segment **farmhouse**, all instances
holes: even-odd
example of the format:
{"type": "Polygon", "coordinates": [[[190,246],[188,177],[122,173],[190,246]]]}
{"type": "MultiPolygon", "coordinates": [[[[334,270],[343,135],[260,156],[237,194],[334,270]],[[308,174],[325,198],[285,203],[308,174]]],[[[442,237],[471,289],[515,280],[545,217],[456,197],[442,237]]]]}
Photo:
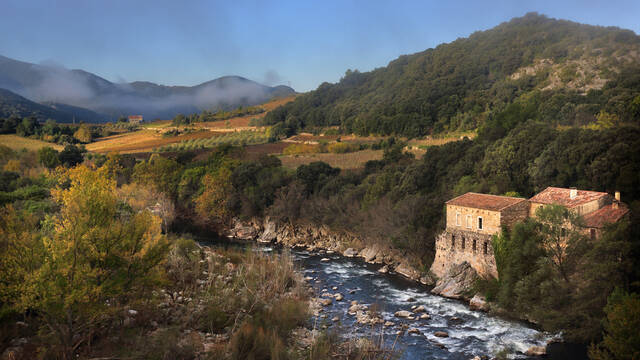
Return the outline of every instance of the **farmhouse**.
{"type": "Polygon", "coordinates": [[[129,123],[134,124],[139,124],[143,122],[143,116],[141,115],[129,115],[128,118],[129,123]]]}
{"type": "Polygon", "coordinates": [[[528,200],[521,198],[483,194],[469,192],[446,202],[446,230],[436,237],[436,254],[431,270],[437,277],[443,277],[452,266],[467,261],[481,277],[498,277],[492,243],[492,236],[499,233],[503,227],[509,227],[529,217],[535,217],[535,210],[542,206],[554,204],[565,206],[583,217],[585,234],[595,240],[606,225],[619,221],[629,213],[628,207],[620,201],[620,193],[616,192],[614,197],[604,192],[549,187],[528,200]]]}

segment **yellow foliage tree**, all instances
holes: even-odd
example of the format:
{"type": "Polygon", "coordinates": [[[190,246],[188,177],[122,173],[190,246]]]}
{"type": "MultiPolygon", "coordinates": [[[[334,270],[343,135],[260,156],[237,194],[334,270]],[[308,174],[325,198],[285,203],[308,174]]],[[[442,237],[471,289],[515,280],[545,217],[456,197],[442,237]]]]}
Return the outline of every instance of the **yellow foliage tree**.
{"type": "Polygon", "coordinates": [[[18,312],[34,308],[46,324],[46,328],[54,335],[63,358],[71,359],[79,346],[90,338],[92,329],[105,320],[106,311],[115,311],[136,294],[150,290],[151,286],[160,279],[160,263],[165,257],[168,246],[166,240],[160,233],[160,220],[148,211],[123,213],[116,194],[116,182],[107,173],[106,169],[93,170],[81,165],[66,172],[68,188],[58,188],[52,191],[53,198],[60,204],[60,212],[46,221],[39,232],[10,212],[3,217],[3,223],[24,225],[6,225],[2,228],[17,229],[5,247],[10,250],[3,254],[8,265],[0,275],[4,279],[7,269],[20,267],[18,263],[21,257],[37,260],[38,267],[21,267],[20,284],[12,280],[7,286],[8,293],[20,293],[19,297],[8,303],[18,312]]]}
{"type": "Polygon", "coordinates": [[[92,136],[91,132],[89,128],[86,124],[81,124],[76,131],[73,136],[79,141],[83,143],[90,143],[92,140],[92,136]]]}
{"type": "Polygon", "coordinates": [[[228,218],[229,214],[227,207],[227,203],[229,195],[232,189],[231,180],[231,171],[226,167],[220,167],[215,174],[206,174],[202,179],[203,190],[202,194],[195,199],[195,208],[198,215],[206,221],[224,221],[228,218]]]}

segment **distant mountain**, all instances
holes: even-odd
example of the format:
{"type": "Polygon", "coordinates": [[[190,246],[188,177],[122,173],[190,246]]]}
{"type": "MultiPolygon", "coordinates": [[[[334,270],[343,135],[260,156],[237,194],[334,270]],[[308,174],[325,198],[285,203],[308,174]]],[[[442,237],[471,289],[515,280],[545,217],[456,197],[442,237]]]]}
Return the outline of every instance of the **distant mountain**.
{"type": "Polygon", "coordinates": [[[533,12],[497,26],[415,54],[401,56],[387,65],[369,72],[347,70],[343,78],[336,84],[323,83],[315,90],[299,96],[296,100],[269,113],[265,118],[266,124],[277,125],[278,133],[288,135],[301,129],[340,126],[344,131],[362,134],[393,134],[413,137],[442,132],[480,128],[495,118],[511,104],[515,103],[535,110],[517,116],[565,125],[582,125],[595,121],[595,115],[600,111],[617,114],[622,121],[630,121],[630,104],[640,89],[640,37],[632,31],[613,27],[601,27],[554,19],[533,12]]]}
{"type": "MultiPolygon", "coordinates": [[[[166,86],[142,81],[130,83],[116,84],[93,74],[82,70],[70,70],[54,65],[41,65],[24,62],[0,56],[0,88],[7,89],[33,101],[43,103],[54,103],[59,107],[64,104],[78,108],[88,109],[101,114],[104,118],[113,120],[122,115],[141,114],[148,118],[171,118],[179,113],[192,113],[207,109],[226,109],[262,103],[275,96],[282,96],[295,93],[290,87],[282,86],[271,87],[237,76],[226,76],[191,87],[183,86],[166,86]]],[[[82,111],[67,107],[65,111],[82,111]]]]}
{"type": "Polygon", "coordinates": [[[90,110],[84,109],[63,104],[40,104],[27,99],[8,90],[0,88],[0,118],[8,118],[12,116],[16,116],[21,118],[26,117],[33,116],[42,121],[52,119],[62,123],[69,123],[75,121],[82,121],[95,123],[109,120],[103,115],[98,114],[90,110]]]}

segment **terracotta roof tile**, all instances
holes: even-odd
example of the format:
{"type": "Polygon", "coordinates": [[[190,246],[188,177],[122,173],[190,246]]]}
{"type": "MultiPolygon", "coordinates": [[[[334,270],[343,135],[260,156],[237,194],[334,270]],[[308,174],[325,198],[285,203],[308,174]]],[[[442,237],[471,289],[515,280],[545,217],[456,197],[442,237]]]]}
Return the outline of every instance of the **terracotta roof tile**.
{"type": "Polygon", "coordinates": [[[571,189],[565,188],[548,187],[528,200],[532,202],[544,204],[558,204],[570,208],[595,200],[608,195],[607,193],[601,192],[581,190],[577,190],[577,194],[575,198],[571,200],[570,195],[571,189]]]}
{"type": "Polygon", "coordinates": [[[586,227],[593,228],[601,228],[608,224],[611,224],[617,222],[629,212],[629,208],[623,204],[619,204],[617,208],[612,203],[599,209],[584,216],[584,222],[586,227]]]}
{"type": "Polygon", "coordinates": [[[526,200],[527,199],[511,197],[469,192],[459,196],[446,202],[446,204],[494,211],[498,211],[526,200]]]}

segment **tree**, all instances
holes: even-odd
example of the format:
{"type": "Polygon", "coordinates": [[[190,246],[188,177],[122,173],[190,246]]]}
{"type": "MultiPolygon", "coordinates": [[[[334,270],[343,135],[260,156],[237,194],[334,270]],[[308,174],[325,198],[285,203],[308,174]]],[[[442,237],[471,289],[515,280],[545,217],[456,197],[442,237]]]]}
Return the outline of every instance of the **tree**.
{"type": "Polygon", "coordinates": [[[569,276],[578,262],[578,252],[583,251],[586,244],[586,238],[581,231],[582,218],[574,212],[561,205],[548,205],[536,209],[536,216],[540,224],[540,233],[547,256],[552,260],[550,263],[558,272],[565,281],[570,282],[569,276]]]}
{"type": "Polygon", "coordinates": [[[232,171],[226,167],[221,167],[214,173],[206,174],[202,179],[203,192],[194,201],[197,214],[206,221],[214,221],[223,222],[227,220],[229,213],[227,204],[229,196],[232,190],[231,177],[232,171]]]}
{"type": "Polygon", "coordinates": [[[606,319],[604,323],[604,337],[601,343],[597,345],[591,345],[589,352],[589,358],[596,360],[609,360],[640,359],[640,324],[640,296],[634,293],[630,294],[626,293],[618,287],[611,295],[605,309],[606,315],[606,319]]]}
{"type": "Polygon", "coordinates": [[[81,124],[73,135],[75,139],[82,143],[90,143],[92,140],[92,134],[90,128],[85,124],[81,124]]]}
{"type": "Polygon", "coordinates": [[[69,144],[65,146],[65,148],[61,151],[59,155],[59,159],[62,164],[67,167],[71,167],[75,166],[80,163],[84,160],[83,153],[81,149],[74,145],[69,144]]]}
{"type": "Polygon", "coordinates": [[[4,245],[2,275],[4,289],[1,294],[18,294],[12,298],[2,300],[14,310],[20,312],[31,310],[40,317],[45,325],[40,331],[53,334],[63,359],[72,360],[76,349],[91,338],[94,329],[108,320],[107,313],[120,310],[135,294],[143,295],[159,280],[161,269],[159,265],[166,255],[168,244],[160,232],[160,221],[149,212],[123,213],[116,194],[116,182],[107,174],[106,169],[92,170],[84,166],[79,166],[66,172],[68,188],[57,188],[52,191],[53,198],[60,204],[60,213],[48,218],[40,231],[28,220],[23,220],[9,210],[3,216],[2,226],[4,245]],[[19,268],[22,272],[5,277],[12,268],[19,268]]]}
{"type": "Polygon", "coordinates": [[[38,150],[38,159],[40,163],[44,166],[49,169],[53,169],[61,164],[58,151],[50,147],[44,147],[38,150]]]}

